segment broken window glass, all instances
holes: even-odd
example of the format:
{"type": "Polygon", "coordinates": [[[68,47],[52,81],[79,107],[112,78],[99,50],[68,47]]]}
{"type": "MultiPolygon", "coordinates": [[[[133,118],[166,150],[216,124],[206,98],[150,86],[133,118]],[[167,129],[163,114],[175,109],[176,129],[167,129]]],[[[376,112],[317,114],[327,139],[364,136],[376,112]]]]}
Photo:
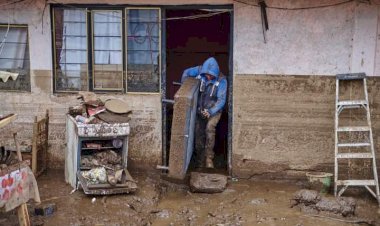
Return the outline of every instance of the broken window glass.
{"type": "Polygon", "coordinates": [[[0,90],[19,91],[31,91],[30,82],[30,63],[29,58],[28,35],[28,31],[27,26],[17,25],[0,25],[0,90]]]}
{"type": "Polygon", "coordinates": [[[94,61],[93,65],[94,77],[94,90],[100,90],[104,89],[111,90],[123,90],[123,60],[122,53],[123,49],[122,44],[122,11],[116,10],[109,11],[103,10],[105,11],[93,11],[93,53],[94,61]]]}
{"type": "Polygon", "coordinates": [[[160,88],[160,30],[160,13],[159,9],[135,9],[131,8],[127,10],[127,92],[159,92],[160,88]]]}
{"type": "Polygon", "coordinates": [[[55,63],[55,85],[57,91],[71,91],[88,90],[87,55],[87,36],[86,13],[86,9],[54,9],[54,23],[55,63]]]}

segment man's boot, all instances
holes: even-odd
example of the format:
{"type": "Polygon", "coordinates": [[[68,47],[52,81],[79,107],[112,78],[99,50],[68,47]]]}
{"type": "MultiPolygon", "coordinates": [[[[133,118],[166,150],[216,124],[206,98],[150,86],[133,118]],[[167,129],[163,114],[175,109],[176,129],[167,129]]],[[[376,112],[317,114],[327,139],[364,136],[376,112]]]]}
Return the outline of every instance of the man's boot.
{"type": "Polygon", "coordinates": [[[213,159],[209,157],[207,157],[206,160],[206,168],[214,168],[213,159]]]}

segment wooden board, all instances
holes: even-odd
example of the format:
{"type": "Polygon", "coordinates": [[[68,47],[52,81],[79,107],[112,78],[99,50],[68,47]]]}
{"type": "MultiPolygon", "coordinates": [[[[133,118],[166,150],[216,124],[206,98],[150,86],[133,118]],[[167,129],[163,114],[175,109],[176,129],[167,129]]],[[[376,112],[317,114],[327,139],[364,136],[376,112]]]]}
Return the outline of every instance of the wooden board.
{"type": "Polygon", "coordinates": [[[11,114],[9,115],[4,118],[0,120],[0,128],[1,128],[7,125],[15,120],[16,120],[17,116],[17,114],[11,114]]]}
{"type": "Polygon", "coordinates": [[[187,78],[175,95],[174,99],[175,101],[173,108],[173,120],[172,124],[170,145],[169,162],[169,172],[168,177],[181,180],[185,178],[188,167],[193,153],[194,145],[194,130],[195,124],[199,85],[199,80],[192,78],[187,78]]]}

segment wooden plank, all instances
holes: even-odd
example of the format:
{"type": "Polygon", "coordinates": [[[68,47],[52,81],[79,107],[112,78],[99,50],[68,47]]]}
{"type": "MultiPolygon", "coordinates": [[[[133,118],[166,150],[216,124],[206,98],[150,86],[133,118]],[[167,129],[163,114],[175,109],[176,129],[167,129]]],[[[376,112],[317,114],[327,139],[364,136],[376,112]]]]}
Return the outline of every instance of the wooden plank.
{"type": "Polygon", "coordinates": [[[9,115],[4,118],[0,120],[0,128],[1,128],[7,125],[17,119],[17,114],[11,114],[9,115]]]}
{"type": "Polygon", "coordinates": [[[19,223],[20,226],[29,226],[31,225],[30,221],[27,207],[26,203],[24,203],[19,206],[17,211],[18,215],[19,223]]]}

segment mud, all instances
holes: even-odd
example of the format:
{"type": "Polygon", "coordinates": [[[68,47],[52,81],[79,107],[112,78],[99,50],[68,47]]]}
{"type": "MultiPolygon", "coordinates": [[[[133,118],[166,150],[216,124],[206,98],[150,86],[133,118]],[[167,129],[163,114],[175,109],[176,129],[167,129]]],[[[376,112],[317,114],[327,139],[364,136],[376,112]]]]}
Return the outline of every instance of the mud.
{"type": "Polygon", "coordinates": [[[354,216],[356,207],[356,200],[351,197],[325,197],[319,194],[317,191],[311,190],[301,189],[303,190],[297,191],[294,195],[294,197],[291,202],[292,202],[291,207],[299,206],[302,211],[307,212],[312,212],[316,213],[323,212],[327,212],[339,215],[345,216],[354,216]]]}
{"type": "MultiPolygon", "coordinates": [[[[56,203],[57,209],[50,217],[33,216],[34,204],[28,204],[32,222],[36,225],[41,225],[41,222],[48,226],[73,225],[152,225],[160,226],[177,225],[294,225],[322,225],[326,226],[339,225],[353,225],[352,223],[337,221],[336,218],[316,217],[315,213],[308,213],[302,212],[297,208],[290,208],[290,202],[295,192],[301,189],[303,183],[270,181],[242,180],[229,180],[227,188],[221,193],[212,194],[198,193],[191,193],[186,185],[175,185],[162,180],[158,174],[137,172],[131,172],[132,176],[138,181],[139,190],[135,194],[104,196],[85,196],[81,190],[70,194],[72,188],[64,182],[64,175],[62,171],[55,171],[49,170],[47,174],[38,178],[42,204],[56,203]]],[[[354,222],[358,219],[366,219],[370,222],[375,221],[374,225],[380,225],[380,215],[377,214],[378,208],[377,202],[363,190],[351,194],[357,201],[355,216],[337,218],[339,219],[354,222]]],[[[17,216],[14,210],[7,213],[0,213],[0,225],[17,225],[17,216]]],[[[332,198],[330,194],[325,197],[332,198]]]]}

